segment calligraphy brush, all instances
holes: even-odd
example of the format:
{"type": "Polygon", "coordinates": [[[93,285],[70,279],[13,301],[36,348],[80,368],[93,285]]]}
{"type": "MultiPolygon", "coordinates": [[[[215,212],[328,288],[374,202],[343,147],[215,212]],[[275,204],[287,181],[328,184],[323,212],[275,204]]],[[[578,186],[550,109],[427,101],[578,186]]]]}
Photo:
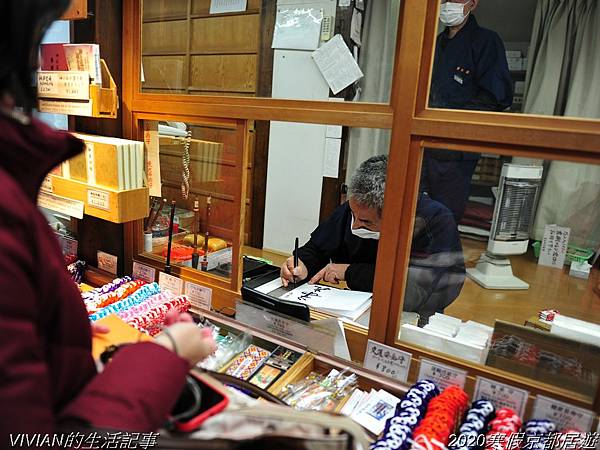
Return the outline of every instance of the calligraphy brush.
{"type": "Polygon", "coordinates": [[[196,199],[194,202],[194,220],[193,233],[194,231],[193,247],[194,251],[192,255],[192,267],[196,269],[198,268],[199,256],[197,244],[197,238],[200,231],[199,214],[199,202],[196,197],[196,199]]]}
{"type": "Polygon", "coordinates": [[[176,201],[172,199],[171,206],[170,218],[169,229],[169,234],[167,254],[166,258],[166,262],[164,272],[170,275],[171,271],[171,267],[170,262],[171,256],[172,242],[174,222],[174,218],[176,201]]]}
{"type": "Polygon", "coordinates": [[[149,214],[144,223],[144,230],[145,232],[149,232],[148,225],[152,220],[155,213],[155,207],[157,207],[158,206],[156,198],[152,198],[152,203],[150,209],[149,214]]]}

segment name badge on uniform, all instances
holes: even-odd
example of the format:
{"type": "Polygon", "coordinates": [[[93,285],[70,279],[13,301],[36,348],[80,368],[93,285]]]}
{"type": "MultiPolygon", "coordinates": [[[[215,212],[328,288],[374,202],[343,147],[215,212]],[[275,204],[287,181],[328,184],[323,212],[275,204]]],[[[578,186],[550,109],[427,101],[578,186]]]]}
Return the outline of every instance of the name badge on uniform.
{"type": "Polygon", "coordinates": [[[457,75],[459,74],[454,74],[454,80],[458,83],[462,85],[463,85],[464,81],[462,77],[463,76],[457,75]]]}

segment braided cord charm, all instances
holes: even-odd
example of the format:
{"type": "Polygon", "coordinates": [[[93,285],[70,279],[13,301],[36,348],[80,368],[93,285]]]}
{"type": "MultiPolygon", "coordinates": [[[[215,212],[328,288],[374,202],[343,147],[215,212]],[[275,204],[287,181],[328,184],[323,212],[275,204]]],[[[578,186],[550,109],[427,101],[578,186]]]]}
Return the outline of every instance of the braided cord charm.
{"type": "Polygon", "coordinates": [[[190,151],[192,132],[188,129],[184,144],[182,158],[182,179],[181,190],[183,199],[187,199],[189,195],[190,185],[190,151]]]}

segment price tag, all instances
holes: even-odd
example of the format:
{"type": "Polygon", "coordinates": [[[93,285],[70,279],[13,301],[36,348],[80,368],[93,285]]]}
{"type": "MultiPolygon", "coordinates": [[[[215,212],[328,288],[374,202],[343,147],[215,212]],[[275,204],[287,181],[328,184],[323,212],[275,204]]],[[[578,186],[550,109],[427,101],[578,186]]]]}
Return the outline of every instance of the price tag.
{"type": "Polygon", "coordinates": [[[40,190],[48,193],[52,193],[53,191],[53,184],[52,177],[49,175],[44,178],[44,179],[40,188],[40,190]]]}
{"type": "Polygon", "coordinates": [[[489,379],[482,377],[477,377],[477,380],[474,392],[474,399],[482,399],[491,401],[497,409],[504,407],[512,408],[519,416],[523,417],[529,394],[528,391],[489,379]]]}
{"type": "Polygon", "coordinates": [[[420,367],[418,377],[419,380],[425,379],[433,381],[441,391],[449,386],[455,385],[463,389],[466,383],[467,375],[467,371],[462,370],[427,359],[421,359],[420,367]]]}
{"type": "Polygon", "coordinates": [[[183,289],[183,280],[179,278],[163,272],[159,272],[159,285],[161,288],[161,290],[169,290],[176,295],[182,295],[183,289]]]}
{"type": "Polygon", "coordinates": [[[410,364],[412,358],[412,354],[397,349],[368,339],[368,341],[364,362],[364,367],[375,371],[387,376],[403,382],[407,381],[410,364]]]}
{"type": "Polygon", "coordinates": [[[148,283],[154,282],[156,277],[156,269],[152,267],[142,264],[134,260],[132,274],[133,278],[145,281],[148,283]]]}
{"type": "Polygon", "coordinates": [[[117,274],[117,269],[118,257],[98,250],[97,254],[98,268],[99,268],[115,275],[117,274]]]}
{"type": "Polygon", "coordinates": [[[110,210],[110,194],[105,191],[94,189],[87,189],[87,204],[92,207],[105,210],[110,210]]]}
{"type": "Polygon", "coordinates": [[[185,294],[189,299],[192,306],[203,309],[207,310],[211,310],[212,289],[187,281],[185,283],[185,294]]]}
{"type": "Polygon", "coordinates": [[[591,431],[595,413],[589,410],[571,405],[545,396],[538,395],[535,402],[532,416],[536,419],[547,419],[553,421],[557,426],[557,430],[565,430],[574,429],[583,432],[587,432],[591,431]]]}

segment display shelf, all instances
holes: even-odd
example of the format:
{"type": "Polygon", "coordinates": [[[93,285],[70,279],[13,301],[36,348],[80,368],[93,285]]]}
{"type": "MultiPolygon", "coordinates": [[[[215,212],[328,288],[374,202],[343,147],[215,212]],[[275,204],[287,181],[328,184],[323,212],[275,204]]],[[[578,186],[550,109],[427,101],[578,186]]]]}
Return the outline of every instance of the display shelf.
{"type": "Polygon", "coordinates": [[[116,191],[102,187],[90,185],[74,180],[68,179],[55,175],[51,175],[53,193],[59,196],[84,202],[84,213],[88,215],[115,223],[123,223],[145,218],[148,214],[149,191],[147,187],[132,190],[116,191]]]}
{"type": "Polygon", "coordinates": [[[87,72],[65,71],[38,71],[38,94],[39,100],[38,109],[42,112],[100,118],[116,118],[118,109],[118,98],[116,84],[104,60],[100,58],[100,68],[102,76],[102,85],[89,83],[87,72]]]}
{"type": "Polygon", "coordinates": [[[61,20],[81,20],[87,18],[88,10],[88,4],[87,0],[73,0],[69,8],[65,12],[61,18],[61,20]]]}

